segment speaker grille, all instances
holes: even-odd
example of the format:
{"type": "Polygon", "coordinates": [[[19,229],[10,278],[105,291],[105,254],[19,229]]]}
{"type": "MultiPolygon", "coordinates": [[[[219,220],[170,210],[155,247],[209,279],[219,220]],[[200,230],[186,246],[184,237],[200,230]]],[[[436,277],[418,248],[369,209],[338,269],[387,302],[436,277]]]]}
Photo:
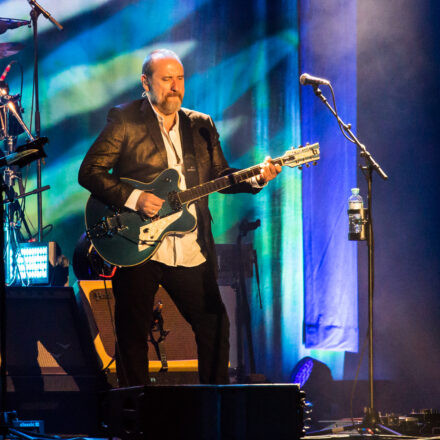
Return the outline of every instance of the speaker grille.
{"type": "MultiPolygon", "coordinates": [[[[163,305],[162,311],[162,315],[164,319],[164,329],[170,332],[163,343],[168,360],[182,360],[197,359],[197,350],[193,331],[190,326],[182,316],[166,291],[160,286],[155,296],[155,305],[160,301],[163,305]]],[[[105,290],[103,281],[78,281],[79,285],[88,300],[95,323],[105,350],[109,357],[113,357],[115,350],[114,317],[114,297],[110,282],[106,282],[107,288],[105,290]]],[[[149,341],[149,356],[150,360],[160,360],[157,355],[153,345],[149,341]]],[[[154,333],[156,339],[158,335],[154,333]]]]}

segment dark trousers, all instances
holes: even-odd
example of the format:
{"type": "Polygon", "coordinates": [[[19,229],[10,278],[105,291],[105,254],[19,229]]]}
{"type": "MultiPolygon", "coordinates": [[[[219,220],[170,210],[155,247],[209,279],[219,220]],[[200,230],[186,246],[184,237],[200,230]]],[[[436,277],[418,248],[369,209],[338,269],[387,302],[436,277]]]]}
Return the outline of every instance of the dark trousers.
{"type": "Polygon", "coordinates": [[[117,373],[120,386],[132,386],[148,384],[148,350],[147,339],[152,320],[155,294],[160,284],[164,287],[184,318],[189,322],[194,332],[197,345],[200,382],[206,384],[225,384],[229,382],[228,373],[229,345],[229,322],[212,269],[207,263],[194,267],[171,267],[151,260],[142,265],[118,269],[113,280],[113,287],[115,299],[115,318],[117,339],[116,358],[117,373]]]}

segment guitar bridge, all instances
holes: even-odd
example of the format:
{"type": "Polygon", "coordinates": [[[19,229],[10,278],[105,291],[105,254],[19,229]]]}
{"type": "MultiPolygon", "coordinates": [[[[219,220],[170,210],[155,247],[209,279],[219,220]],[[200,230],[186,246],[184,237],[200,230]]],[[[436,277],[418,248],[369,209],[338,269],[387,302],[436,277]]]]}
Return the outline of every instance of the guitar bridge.
{"type": "Polygon", "coordinates": [[[90,228],[86,232],[87,236],[92,240],[97,238],[110,237],[114,236],[118,232],[128,228],[127,226],[123,226],[120,219],[120,215],[117,214],[113,216],[105,217],[90,228]]]}

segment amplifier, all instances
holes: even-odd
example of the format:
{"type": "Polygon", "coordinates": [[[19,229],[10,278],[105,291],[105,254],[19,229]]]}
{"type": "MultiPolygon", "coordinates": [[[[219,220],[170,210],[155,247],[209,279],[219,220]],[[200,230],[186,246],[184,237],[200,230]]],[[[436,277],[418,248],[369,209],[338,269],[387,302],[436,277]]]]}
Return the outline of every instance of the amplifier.
{"type": "MultiPolygon", "coordinates": [[[[115,350],[114,305],[114,299],[111,281],[93,280],[81,280],[76,283],[74,287],[77,296],[87,314],[94,341],[96,351],[101,359],[103,368],[111,373],[115,373],[115,365],[113,361],[115,350]]],[[[164,319],[164,329],[170,331],[163,343],[165,348],[168,365],[168,371],[191,372],[197,372],[197,349],[193,332],[190,326],[182,316],[165,290],[161,286],[155,296],[155,304],[159,301],[163,303],[162,315],[164,319]]],[[[154,346],[149,342],[149,372],[157,372],[161,369],[162,364],[156,353],[154,346]]]]}

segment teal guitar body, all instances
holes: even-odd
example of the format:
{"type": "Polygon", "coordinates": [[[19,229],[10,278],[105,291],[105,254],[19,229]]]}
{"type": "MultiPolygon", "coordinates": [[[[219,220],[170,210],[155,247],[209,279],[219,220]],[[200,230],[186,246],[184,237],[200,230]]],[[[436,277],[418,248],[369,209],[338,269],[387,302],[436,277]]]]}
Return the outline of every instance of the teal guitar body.
{"type": "Polygon", "coordinates": [[[197,219],[189,212],[186,204],[179,204],[174,196],[180,191],[178,187],[179,177],[178,172],[173,169],[166,169],[154,181],[148,184],[125,178],[120,179],[129,183],[135,188],[152,193],[165,200],[161,209],[153,219],[131,210],[123,210],[119,211],[113,210],[92,196],[88,200],[86,208],[85,219],[88,236],[99,255],[108,262],[117,266],[134,266],[150,258],[154,253],[165,236],[171,233],[183,233],[191,231],[196,227],[197,219]]]}

